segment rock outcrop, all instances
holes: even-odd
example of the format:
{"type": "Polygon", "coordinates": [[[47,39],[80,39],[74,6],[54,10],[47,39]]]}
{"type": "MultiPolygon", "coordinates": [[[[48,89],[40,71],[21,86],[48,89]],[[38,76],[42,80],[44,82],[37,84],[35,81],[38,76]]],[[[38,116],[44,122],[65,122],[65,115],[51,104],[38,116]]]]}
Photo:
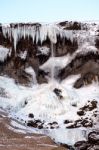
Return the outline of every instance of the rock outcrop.
{"type": "Polygon", "coordinates": [[[88,141],[80,141],[76,143],[75,144],[75,150],[98,150],[99,148],[99,131],[97,130],[93,131],[88,134],[88,141]]]}

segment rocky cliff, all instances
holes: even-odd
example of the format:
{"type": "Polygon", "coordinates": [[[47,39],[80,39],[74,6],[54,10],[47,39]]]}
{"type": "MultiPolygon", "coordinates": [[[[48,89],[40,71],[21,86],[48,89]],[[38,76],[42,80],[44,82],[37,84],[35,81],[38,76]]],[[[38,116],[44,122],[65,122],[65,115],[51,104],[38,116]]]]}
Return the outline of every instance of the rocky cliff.
{"type": "Polygon", "coordinates": [[[0,75],[6,75],[15,79],[16,83],[20,83],[25,85],[29,85],[32,81],[35,85],[35,83],[39,83],[39,84],[48,82],[52,75],[52,67],[54,71],[53,77],[59,81],[65,80],[68,76],[80,74],[80,78],[75,82],[74,87],[79,88],[87,84],[91,84],[93,80],[95,81],[99,81],[99,25],[94,23],[89,23],[71,22],[65,21],[67,22],[62,22],[55,24],[43,24],[37,23],[31,24],[33,23],[24,24],[24,23],[4,25],[0,24],[0,75]]]}
{"type": "Polygon", "coordinates": [[[0,25],[0,107],[10,115],[10,117],[22,124],[22,126],[12,121],[12,125],[24,129],[23,126],[24,125],[26,131],[39,133],[45,134],[51,137],[55,142],[60,143],[64,146],[70,145],[70,149],[81,150],[99,149],[99,107],[99,38],[99,23],[92,23],[70,22],[66,21],[61,23],[49,24],[31,23],[25,24],[21,23],[17,24],[0,25]]]}

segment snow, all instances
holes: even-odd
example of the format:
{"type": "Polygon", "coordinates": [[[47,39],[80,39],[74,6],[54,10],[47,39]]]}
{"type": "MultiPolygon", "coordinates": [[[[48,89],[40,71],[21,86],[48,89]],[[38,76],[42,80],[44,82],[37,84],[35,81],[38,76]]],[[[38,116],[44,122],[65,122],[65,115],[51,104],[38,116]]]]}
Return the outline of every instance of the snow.
{"type": "MultiPolygon", "coordinates": [[[[23,124],[22,124],[19,122],[13,119],[12,118],[11,125],[7,125],[7,128],[17,133],[21,133],[25,134],[30,133],[34,133],[38,134],[41,132],[39,131],[34,129],[30,129],[32,128],[26,126],[23,124]]],[[[24,138],[30,138],[28,137],[33,138],[33,135],[32,137],[30,136],[27,137],[27,136],[24,138]]]]}
{"type": "Polygon", "coordinates": [[[27,51],[25,50],[24,52],[22,51],[21,50],[19,55],[18,53],[18,57],[19,57],[24,60],[26,59],[27,55],[27,51]]]}
{"type": "MultiPolygon", "coordinates": [[[[58,124],[60,128],[51,130],[51,129],[38,130],[34,129],[30,129],[32,133],[35,130],[35,132],[40,133],[46,134],[55,139],[56,143],[57,142],[72,144],[79,140],[85,140],[85,134],[86,130],[85,128],[73,129],[66,129],[66,128],[63,123],[65,119],[74,121],[80,118],[77,114],[77,110],[85,104],[90,100],[97,99],[95,100],[99,101],[99,85],[95,83],[89,86],[78,89],[78,90],[73,88],[73,83],[78,79],[80,75],[76,76],[72,76],[61,83],[59,83],[55,80],[51,81],[47,84],[38,85],[30,87],[26,87],[20,86],[15,84],[14,80],[11,79],[6,77],[1,77],[0,75],[0,87],[4,88],[10,97],[8,98],[4,98],[0,96],[0,107],[4,109],[9,112],[11,117],[15,119],[19,118],[19,121],[23,123],[23,124],[29,120],[28,115],[29,113],[33,113],[35,117],[36,118],[46,122],[45,126],[47,125],[46,124],[54,121],[58,122],[58,124]],[[61,89],[63,98],[59,99],[53,91],[56,88],[61,89]],[[76,103],[77,107],[75,107],[71,104],[76,103]],[[25,100],[27,103],[27,105],[25,105],[25,100]]],[[[31,73],[31,69],[27,69],[29,73],[31,73]]],[[[89,115],[87,112],[85,117],[89,115]]],[[[26,129],[28,131],[28,126],[26,129]]],[[[24,127],[19,127],[22,128],[24,127]]]]}
{"type": "Polygon", "coordinates": [[[36,84],[37,84],[36,74],[33,68],[30,66],[31,67],[25,68],[25,72],[31,75],[33,80],[33,83],[36,84]]]}
{"type": "Polygon", "coordinates": [[[51,72],[51,71],[54,66],[54,75],[57,73],[55,73],[57,70],[58,68],[58,70],[63,68],[69,64],[73,58],[75,56],[67,54],[66,56],[57,57],[53,57],[55,56],[49,58],[44,64],[40,66],[40,69],[45,70],[47,72],[51,72]]]}
{"type": "MultiPolygon", "coordinates": [[[[50,48],[49,48],[45,46],[41,46],[43,47],[38,47],[38,51],[42,53],[41,54],[48,55],[50,51],[50,48]]],[[[40,54],[36,54],[39,55],[40,55],[40,54]]]]}
{"type": "Polygon", "coordinates": [[[53,132],[51,132],[50,136],[54,139],[55,139],[56,142],[60,142],[60,138],[61,140],[61,142],[64,143],[68,143],[68,145],[73,145],[71,144],[75,143],[75,141],[87,140],[86,139],[85,132],[87,131],[82,128],[79,129],[65,129],[67,130],[63,129],[53,130],[53,132]]]}
{"type": "Polygon", "coordinates": [[[11,51],[10,53],[11,50],[2,46],[0,46],[0,61],[4,62],[8,55],[9,57],[10,55],[11,51]]]}
{"type": "Polygon", "coordinates": [[[98,52],[98,50],[95,46],[91,45],[87,42],[83,44],[82,47],[81,47],[77,50],[75,54],[78,55],[79,54],[83,54],[83,55],[89,52],[94,52],[94,53],[98,52]]]}

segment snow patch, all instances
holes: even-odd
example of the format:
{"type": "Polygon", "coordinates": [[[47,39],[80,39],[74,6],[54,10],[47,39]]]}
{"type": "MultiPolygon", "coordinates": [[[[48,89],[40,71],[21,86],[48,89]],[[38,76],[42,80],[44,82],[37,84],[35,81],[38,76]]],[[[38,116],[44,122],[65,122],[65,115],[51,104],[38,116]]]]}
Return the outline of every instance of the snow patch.
{"type": "MultiPolygon", "coordinates": [[[[40,54],[48,55],[50,51],[50,48],[49,48],[45,46],[41,46],[43,47],[38,47],[38,51],[42,53],[40,54]]],[[[39,55],[38,53],[37,55],[39,55]]]]}
{"type": "Polygon", "coordinates": [[[54,56],[49,58],[44,64],[40,66],[40,69],[45,70],[47,72],[51,72],[51,71],[54,66],[54,75],[56,75],[58,70],[59,70],[63,68],[69,64],[73,58],[73,56],[68,54],[66,56],[58,57],[54,57],[54,56]]]}
{"type": "Polygon", "coordinates": [[[11,50],[2,46],[0,46],[0,61],[4,62],[4,60],[8,57],[6,56],[10,56],[11,52],[11,50]]]}
{"type": "Polygon", "coordinates": [[[33,80],[33,83],[36,84],[37,84],[36,74],[33,68],[30,66],[31,67],[25,68],[25,72],[31,75],[33,80]]]}
{"type": "Polygon", "coordinates": [[[27,51],[25,50],[24,52],[22,51],[21,50],[19,55],[18,53],[18,57],[19,57],[24,60],[26,59],[27,55],[27,51]]]}

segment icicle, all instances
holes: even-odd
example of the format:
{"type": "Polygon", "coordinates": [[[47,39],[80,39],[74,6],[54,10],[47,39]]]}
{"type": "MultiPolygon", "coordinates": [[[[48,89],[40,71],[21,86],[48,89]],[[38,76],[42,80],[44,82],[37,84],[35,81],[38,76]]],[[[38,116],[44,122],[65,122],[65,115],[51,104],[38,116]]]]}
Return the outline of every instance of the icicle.
{"type": "Polygon", "coordinates": [[[18,32],[17,28],[12,28],[12,34],[14,41],[14,49],[16,53],[16,47],[18,40],[18,34],[17,30],[18,32]]]}
{"type": "Polygon", "coordinates": [[[31,27],[30,31],[30,35],[32,38],[33,43],[34,43],[36,35],[35,28],[36,27],[31,27]]]}
{"type": "Polygon", "coordinates": [[[25,40],[26,36],[26,32],[27,28],[26,29],[24,24],[23,31],[24,36],[23,36],[25,40]]]}
{"type": "Polygon", "coordinates": [[[57,38],[58,34],[61,38],[65,38],[66,36],[66,38],[71,40],[73,43],[73,35],[72,31],[68,30],[64,30],[56,25],[43,25],[39,27],[35,26],[27,25],[22,25],[24,26],[17,25],[19,26],[15,28],[13,27],[2,27],[3,33],[3,34],[6,38],[8,34],[8,38],[10,38],[10,41],[13,37],[14,41],[14,48],[16,52],[17,41],[18,42],[23,36],[25,40],[26,37],[30,38],[28,37],[31,37],[33,42],[33,44],[36,38],[36,42],[37,44],[39,40],[41,43],[47,39],[47,37],[49,38],[52,43],[56,43],[57,42],[57,38]]]}
{"type": "Polygon", "coordinates": [[[37,44],[40,39],[39,28],[36,28],[36,42],[37,44]]]}
{"type": "Polygon", "coordinates": [[[53,81],[54,77],[54,70],[55,66],[54,65],[54,54],[53,47],[53,43],[51,41],[51,55],[53,62],[52,61],[53,64],[51,70],[51,78],[53,81]]]}

